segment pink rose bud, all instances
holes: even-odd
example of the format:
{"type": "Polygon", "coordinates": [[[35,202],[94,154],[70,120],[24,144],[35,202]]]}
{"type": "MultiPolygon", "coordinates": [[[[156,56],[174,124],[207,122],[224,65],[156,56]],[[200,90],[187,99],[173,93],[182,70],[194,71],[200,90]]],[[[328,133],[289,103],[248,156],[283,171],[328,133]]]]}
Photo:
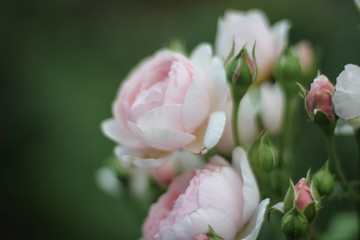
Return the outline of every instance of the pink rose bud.
{"type": "Polygon", "coordinates": [[[302,71],[306,74],[310,72],[312,70],[315,60],[315,58],[312,46],[311,45],[308,41],[302,41],[300,42],[292,48],[292,50],[294,53],[299,59],[302,71]]]}
{"type": "Polygon", "coordinates": [[[168,156],[175,151],[182,148],[194,153],[202,153],[215,146],[223,133],[225,122],[225,107],[228,88],[224,69],[221,61],[212,55],[212,51],[210,45],[202,44],[194,50],[189,58],[179,53],[166,50],[159,51],[155,55],[144,60],[137,66],[123,82],[113,106],[113,118],[103,122],[102,128],[105,135],[120,145],[116,154],[121,160],[139,165],[142,160],[159,159],[168,156]]]}
{"type": "Polygon", "coordinates": [[[312,196],[311,191],[309,187],[306,182],[305,178],[301,178],[295,186],[296,196],[295,200],[295,204],[300,210],[304,211],[308,205],[315,201],[314,200],[312,196]]]}
{"type": "Polygon", "coordinates": [[[306,102],[307,110],[309,116],[311,120],[314,120],[315,115],[317,111],[323,112],[330,121],[333,122],[335,118],[333,106],[332,96],[334,92],[334,87],[325,75],[320,75],[315,79],[311,85],[311,88],[306,98],[306,102]]]}

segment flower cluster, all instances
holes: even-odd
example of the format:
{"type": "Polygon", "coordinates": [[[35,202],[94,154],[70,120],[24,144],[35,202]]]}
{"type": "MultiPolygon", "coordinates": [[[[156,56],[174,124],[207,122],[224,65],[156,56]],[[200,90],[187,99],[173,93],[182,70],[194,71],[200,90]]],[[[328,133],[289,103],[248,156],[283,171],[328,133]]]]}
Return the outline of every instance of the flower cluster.
{"type": "MultiPolygon", "coordinates": [[[[112,107],[113,118],[105,120],[101,126],[104,134],[116,143],[115,152],[121,171],[125,171],[140,195],[145,198],[149,190],[149,177],[159,187],[166,190],[151,206],[143,225],[143,239],[257,239],[271,196],[280,200],[285,193],[282,184],[290,175],[290,166],[292,149],[290,136],[294,128],[291,124],[296,112],[298,88],[296,82],[301,86],[315,72],[315,55],[309,42],[303,41],[293,46],[288,43],[289,22],[285,19],[271,26],[265,14],[259,10],[251,10],[247,12],[228,11],[219,19],[214,48],[208,43],[200,43],[190,55],[170,49],[163,49],[141,61],[122,82],[112,107]]],[[[326,132],[333,131],[338,117],[343,118],[355,129],[360,128],[360,67],[346,64],[345,71],[340,74],[334,87],[324,74],[316,77],[306,98],[306,106],[310,119],[323,127],[326,132]]],[[[318,172],[301,180],[294,186],[292,182],[284,201],[272,207],[283,213],[282,230],[288,237],[296,237],[307,230],[307,224],[312,221],[320,207],[321,200],[319,196],[329,195],[333,191],[334,180],[327,163],[318,172]]]]}

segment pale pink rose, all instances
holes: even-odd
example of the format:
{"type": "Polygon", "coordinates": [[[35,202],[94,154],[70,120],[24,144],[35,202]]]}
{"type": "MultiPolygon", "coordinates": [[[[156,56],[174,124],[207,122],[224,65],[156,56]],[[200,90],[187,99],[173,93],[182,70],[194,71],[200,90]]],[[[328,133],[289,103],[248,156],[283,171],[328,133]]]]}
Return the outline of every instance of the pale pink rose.
{"type": "Polygon", "coordinates": [[[225,13],[224,17],[219,19],[217,33],[215,41],[216,54],[224,60],[226,60],[230,52],[233,42],[235,45],[235,53],[238,53],[243,46],[246,45],[246,49],[251,52],[256,41],[255,55],[258,68],[258,77],[256,81],[261,82],[269,78],[276,63],[277,58],[279,57],[287,43],[287,35],[290,24],[284,20],[277,23],[271,27],[265,14],[259,10],[252,10],[245,12],[230,10],[225,13]]]}
{"type": "Polygon", "coordinates": [[[169,187],[167,192],[159,198],[159,200],[151,206],[149,216],[147,217],[143,226],[143,236],[145,240],[154,239],[193,239],[205,235],[210,225],[215,232],[225,239],[256,239],[262,223],[266,207],[268,203],[268,199],[263,201],[258,207],[259,199],[259,194],[256,182],[253,174],[251,170],[244,150],[238,147],[234,149],[233,158],[234,167],[229,166],[225,160],[220,157],[213,157],[211,164],[206,165],[205,169],[189,171],[175,178],[169,187]]]}
{"type": "Polygon", "coordinates": [[[355,129],[360,128],[360,67],[356,65],[352,64],[347,64],[344,69],[337,78],[335,88],[336,89],[333,96],[333,101],[335,113],[341,118],[347,121],[347,123],[355,129]]]}
{"type": "Polygon", "coordinates": [[[295,200],[295,204],[300,210],[304,211],[308,205],[314,202],[314,200],[312,196],[311,191],[304,178],[301,178],[295,186],[296,196],[295,200]]]}
{"type": "Polygon", "coordinates": [[[217,143],[223,131],[225,123],[225,107],[227,88],[225,73],[221,62],[212,55],[211,46],[203,44],[194,50],[190,58],[178,53],[165,50],[160,51],[153,56],[142,61],[130,74],[120,87],[117,97],[113,105],[113,112],[114,118],[103,122],[102,127],[104,134],[121,145],[116,152],[123,161],[139,163],[140,159],[158,159],[168,155],[179,148],[184,148],[194,153],[202,153],[211,148],[217,143]]]}
{"type": "Polygon", "coordinates": [[[315,115],[316,111],[322,111],[327,117],[330,121],[334,121],[335,117],[333,107],[332,96],[334,92],[334,87],[325,75],[321,75],[316,77],[311,85],[311,87],[306,99],[307,112],[311,120],[313,120],[315,115]]]}
{"type": "MultiPolygon", "coordinates": [[[[264,83],[258,88],[249,89],[241,101],[238,113],[238,126],[240,142],[241,146],[248,148],[259,136],[261,129],[259,119],[261,119],[263,125],[268,132],[272,134],[276,134],[280,132],[282,127],[285,102],[285,97],[282,88],[277,84],[264,83]]],[[[232,128],[232,105],[231,96],[228,94],[227,107],[227,118],[224,132],[219,142],[216,147],[220,152],[229,155],[234,147],[234,144],[232,128]]]]}

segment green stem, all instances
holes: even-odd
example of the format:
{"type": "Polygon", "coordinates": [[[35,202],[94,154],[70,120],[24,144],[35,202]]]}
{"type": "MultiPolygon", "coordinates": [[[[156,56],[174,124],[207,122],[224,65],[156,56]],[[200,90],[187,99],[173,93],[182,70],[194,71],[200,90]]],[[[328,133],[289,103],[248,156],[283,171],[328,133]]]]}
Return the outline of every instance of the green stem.
{"type": "MultiPolygon", "coordinates": [[[[360,128],[358,128],[355,132],[357,145],[358,151],[358,168],[357,166],[358,171],[358,175],[357,177],[360,182],[360,179],[360,147],[360,128]]],[[[358,239],[360,239],[360,207],[360,201],[357,201],[356,204],[357,217],[358,223],[358,239]]]]}
{"type": "Polygon", "coordinates": [[[238,116],[239,106],[240,104],[241,98],[240,101],[236,101],[236,99],[235,94],[239,94],[237,93],[236,93],[234,85],[231,86],[231,87],[233,99],[234,99],[233,103],[232,116],[232,128],[234,140],[235,146],[240,146],[240,140],[238,128],[238,116]]]}
{"type": "Polygon", "coordinates": [[[357,195],[353,190],[349,184],[343,172],[337,157],[335,145],[334,136],[333,134],[328,134],[326,137],[326,143],[329,160],[332,167],[338,180],[339,180],[341,185],[344,190],[348,190],[351,195],[354,199],[354,200],[359,201],[359,197],[357,195]]]}

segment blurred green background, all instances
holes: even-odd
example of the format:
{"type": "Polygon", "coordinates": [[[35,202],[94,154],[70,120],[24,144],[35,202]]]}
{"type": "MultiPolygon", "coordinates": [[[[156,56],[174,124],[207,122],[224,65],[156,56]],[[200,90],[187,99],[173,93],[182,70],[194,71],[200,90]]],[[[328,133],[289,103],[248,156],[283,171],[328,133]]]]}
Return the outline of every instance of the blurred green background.
{"type": "MultiPolygon", "coordinates": [[[[303,0],[183,1],[138,0],[126,1],[74,0],[4,1],[0,2],[0,24],[2,36],[1,53],[1,130],[0,195],[0,239],[138,239],[144,213],[131,197],[114,198],[97,189],[94,179],[94,173],[112,153],[114,144],[102,135],[99,125],[102,120],[111,116],[110,107],[120,83],[135,64],[158,49],[165,46],[174,38],[184,40],[189,50],[202,41],[213,43],[216,32],[217,19],[228,8],[246,10],[252,8],[260,8],[268,14],[271,23],[286,18],[293,22],[289,40],[294,43],[302,39],[308,39],[321,50],[320,70],[334,82],[346,63],[360,64],[360,16],[352,0],[303,0]]],[[[310,124],[304,114],[302,121],[303,133],[298,139],[299,162],[293,177],[294,181],[305,175],[308,167],[318,168],[326,158],[325,148],[320,131],[310,124]]],[[[337,142],[342,163],[349,178],[354,178],[356,173],[356,153],[354,140],[350,137],[339,137],[337,142]]],[[[340,211],[352,210],[352,206],[339,207],[335,199],[325,210],[331,212],[334,205],[340,211]]],[[[326,227],[328,217],[324,214],[322,228],[326,227]]]]}

